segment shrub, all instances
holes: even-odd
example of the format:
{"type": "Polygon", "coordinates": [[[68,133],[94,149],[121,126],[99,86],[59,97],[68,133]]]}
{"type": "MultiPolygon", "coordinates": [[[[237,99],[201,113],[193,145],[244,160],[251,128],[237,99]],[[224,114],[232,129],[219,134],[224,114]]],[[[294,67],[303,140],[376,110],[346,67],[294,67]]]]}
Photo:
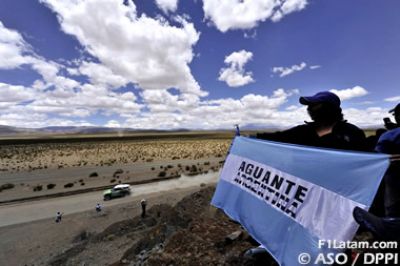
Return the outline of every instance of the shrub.
{"type": "Polygon", "coordinates": [[[123,173],[125,171],[121,169],[118,169],[118,170],[114,172],[113,177],[117,177],[116,176],[123,173]]]}
{"type": "Polygon", "coordinates": [[[72,183],[68,183],[64,185],[64,188],[70,188],[74,186],[74,184],[72,183]]]}
{"type": "Polygon", "coordinates": [[[114,183],[116,180],[117,179],[112,179],[111,178],[110,183],[114,183]]]}
{"type": "Polygon", "coordinates": [[[97,172],[93,172],[88,176],[91,177],[98,177],[98,173],[97,172]]]}
{"type": "Polygon", "coordinates": [[[191,169],[189,170],[192,172],[197,172],[198,170],[196,165],[192,165],[191,169]]]}
{"type": "Polygon", "coordinates": [[[33,191],[41,191],[43,188],[43,186],[41,185],[37,185],[33,187],[33,191]]]}
{"type": "Polygon", "coordinates": [[[51,184],[47,184],[47,189],[50,190],[48,189],[52,189],[57,185],[55,184],[49,183],[51,184]]]}
{"type": "Polygon", "coordinates": [[[11,189],[15,187],[15,185],[11,183],[7,183],[0,186],[0,191],[7,189],[11,189]]]}
{"type": "Polygon", "coordinates": [[[165,177],[166,176],[166,172],[165,171],[161,171],[160,173],[159,171],[158,177],[165,177]]]}
{"type": "Polygon", "coordinates": [[[81,182],[80,185],[83,186],[86,184],[83,182],[81,182]]]}

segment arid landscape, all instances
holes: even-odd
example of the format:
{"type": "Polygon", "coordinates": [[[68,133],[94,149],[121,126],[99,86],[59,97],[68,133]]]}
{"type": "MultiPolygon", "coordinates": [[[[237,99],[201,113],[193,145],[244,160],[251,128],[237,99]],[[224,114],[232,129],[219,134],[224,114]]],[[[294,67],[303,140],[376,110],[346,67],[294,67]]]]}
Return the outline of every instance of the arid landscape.
{"type": "MultiPolygon", "coordinates": [[[[233,133],[204,133],[182,132],[178,134],[161,134],[133,135],[127,137],[84,135],[23,138],[4,138],[0,140],[0,240],[0,265],[182,265],[278,265],[269,254],[262,254],[255,258],[244,255],[247,250],[258,245],[239,224],[233,221],[221,211],[210,205],[218,178],[233,137],[233,133]],[[121,183],[130,184],[132,188],[132,195],[103,202],[103,190],[121,183]],[[142,218],[140,202],[144,197],[148,203],[146,216],[142,218]],[[62,222],[56,223],[54,219],[57,211],[63,212],[62,222]],[[100,213],[96,213],[95,206],[99,202],[103,208],[100,213]]],[[[365,240],[372,240],[371,234],[355,236],[365,240]]]]}
{"type": "Polygon", "coordinates": [[[219,264],[242,265],[244,261],[243,252],[255,244],[243,229],[209,204],[218,176],[234,134],[221,134],[199,135],[188,133],[170,137],[124,138],[96,139],[58,138],[4,140],[0,148],[0,203],[0,215],[2,221],[0,226],[1,250],[0,263],[10,265],[192,265],[194,259],[201,265],[219,264]],[[104,202],[102,200],[102,191],[119,183],[131,184],[133,192],[131,196],[104,202]],[[140,198],[145,198],[149,202],[148,213],[144,219],[140,217],[140,198]],[[63,212],[62,222],[57,224],[54,220],[56,209],[63,212]],[[101,202],[104,210],[99,214],[94,211],[95,202],[101,202]]]}
{"type": "Polygon", "coordinates": [[[25,198],[35,198],[52,194],[73,193],[73,191],[84,192],[105,188],[120,183],[136,184],[171,178],[176,178],[183,174],[192,175],[218,171],[222,164],[231,141],[231,136],[225,134],[196,137],[196,134],[189,133],[177,136],[146,136],[142,139],[137,136],[133,138],[103,137],[99,139],[94,137],[79,139],[78,137],[68,138],[3,140],[3,145],[0,146],[0,202],[8,202],[25,198]]]}

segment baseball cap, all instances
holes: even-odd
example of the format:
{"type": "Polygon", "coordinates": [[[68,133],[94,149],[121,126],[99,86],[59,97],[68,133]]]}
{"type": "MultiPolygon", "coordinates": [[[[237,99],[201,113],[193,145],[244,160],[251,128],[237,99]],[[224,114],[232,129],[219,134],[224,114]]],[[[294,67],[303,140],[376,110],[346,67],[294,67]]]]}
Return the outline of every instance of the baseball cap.
{"type": "Polygon", "coordinates": [[[396,107],[390,110],[389,113],[396,113],[396,114],[400,113],[400,103],[396,105],[396,107]]]}
{"type": "Polygon", "coordinates": [[[312,96],[307,96],[301,97],[299,98],[299,102],[304,105],[309,105],[313,103],[329,103],[335,106],[340,107],[341,102],[339,97],[335,94],[331,92],[327,91],[321,91],[323,92],[319,92],[312,96]]]}

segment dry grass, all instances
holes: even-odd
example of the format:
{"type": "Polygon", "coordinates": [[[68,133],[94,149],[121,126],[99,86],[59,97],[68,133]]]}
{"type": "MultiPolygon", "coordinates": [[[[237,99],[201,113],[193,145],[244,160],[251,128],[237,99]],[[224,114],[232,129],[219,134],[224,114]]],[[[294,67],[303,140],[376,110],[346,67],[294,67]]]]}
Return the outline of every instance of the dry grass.
{"type": "Polygon", "coordinates": [[[180,141],[174,140],[166,141],[164,140],[139,143],[130,141],[118,142],[109,142],[99,143],[95,142],[71,143],[44,143],[25,145],[8,145],[0,146],[0,171],[33,171],[39,169],[59,169],[69,167],[92,166],[106,166],[130,164],[136,162],[149,162],[162,160],[193,159],[201,159],[211,157],[224,157],[229,147],[231,139],[216,139],[214,140],[184,140],[180,141]]]}

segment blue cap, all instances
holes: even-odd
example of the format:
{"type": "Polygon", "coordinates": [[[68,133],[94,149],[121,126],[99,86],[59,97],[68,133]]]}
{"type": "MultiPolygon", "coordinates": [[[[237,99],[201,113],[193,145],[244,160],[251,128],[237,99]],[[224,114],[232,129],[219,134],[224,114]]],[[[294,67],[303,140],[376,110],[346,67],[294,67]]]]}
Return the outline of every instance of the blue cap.
{"type": "Polygon", "coordinates": [[[341,102],[339,97],[335,94],[331,92],[327,91],[321,91],[323,92],[318,92],[318,93],[312,96],[301,97],[299,98],[299,102],[304,105],[309,105],[315,103],[328,103],[338,107],[340,107],[341,102]]]}

